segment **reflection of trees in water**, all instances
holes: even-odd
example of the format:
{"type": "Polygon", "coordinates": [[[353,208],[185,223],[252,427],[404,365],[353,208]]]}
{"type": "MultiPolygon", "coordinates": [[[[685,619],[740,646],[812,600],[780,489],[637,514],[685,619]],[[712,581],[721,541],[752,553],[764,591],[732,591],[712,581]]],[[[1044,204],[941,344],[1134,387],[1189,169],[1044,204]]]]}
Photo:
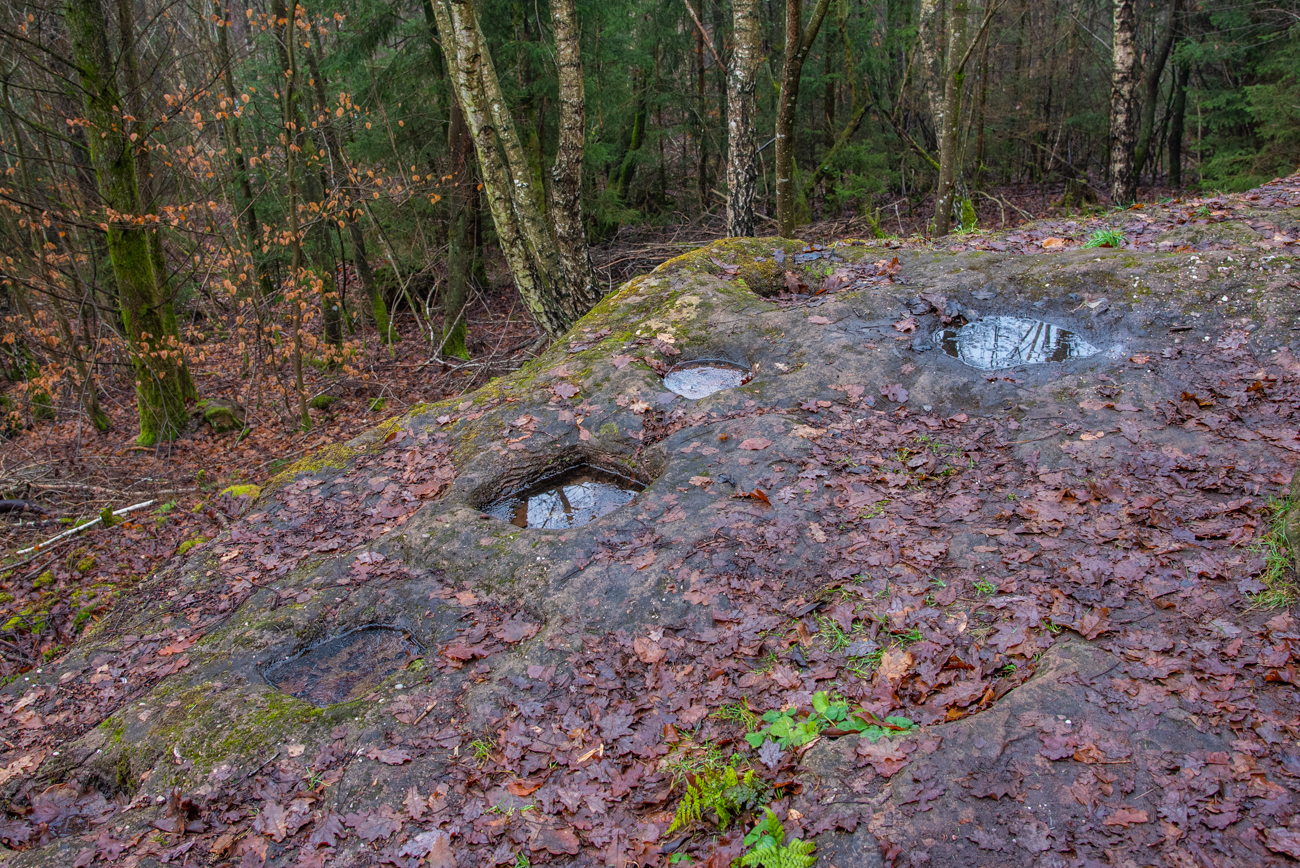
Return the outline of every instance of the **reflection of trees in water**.
{"type": "Polygon", "coordinates": [[[619,488],[611,484],[592,481],[559,486],[531,496],[521,505],[528,528],[563,528],[583,525],[634,499],[636,492],[619,488]]]}
{"type": "Polygon", "coordinates": [[[1087,356],[1097,352],[1097,348],[1070,331],[1043,321],[1014,317],[988,317],[955,330],[942,330],[940,340],[946,353],[973,367],[990,370],[1087,356]]]}

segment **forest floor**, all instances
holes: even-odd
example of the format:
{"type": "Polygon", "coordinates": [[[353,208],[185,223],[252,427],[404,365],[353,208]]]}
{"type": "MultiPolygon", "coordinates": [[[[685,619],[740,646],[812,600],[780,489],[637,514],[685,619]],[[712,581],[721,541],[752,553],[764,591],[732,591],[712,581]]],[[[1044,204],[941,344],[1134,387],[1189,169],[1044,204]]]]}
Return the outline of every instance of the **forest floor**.
{"type": "MultiPolygon", "coordinates": [[[[666,864],[670,858],[720,868],[745,851],[742,830],[719,831],[713,814],[666,835],[687,784],[729,756],[751,770],[790,834],[817,840],[822,865],[1236,865],[1300,857],[1300,713],[1293,696],[1300,631],[1289,614],[1294,581],[1276,520],[1299,451],[1300,363],[1296,361],[1300,177],[1242,195],[1166,201],[1085,218],[1039,220],[1003,231],[832,246],[834,228],[812,227],[819,244],[718,245],[630,288],[528,369],[478,392],[488,377],[517,369],[534,337],[508,303],[489,300],[470,322],[479,361],[461,368],[411,358],[374,348],[358,381],[319,384],[341,397],[305,435],[262,423],[237,444],[201,430],[163,451],[131,447],[129,394],[110,395],[115,430],[100,438],[71,421],[42,424],[5,443],[0,484],[57,514],[82,516],[153,499],[115,528],[96,528],[4,567],[0,848],[18,864],[666,864]],[[486,491],[548,456],[630,455],[652,490],[587,531],[533,538],[479,517],[486,491]],[[277,703],[260,672],[341,628],[400,624],[420,650],[395,676],[368,658],[375,678],[322,712],[277,703]],[[977,308],[1061,321],[1104,348],[1095,360],[969,376],[929,340],[936,326],[979,318],[977,308]],[[681,355],[707,352],[743,361],[756,375],[749,388],[695,406],[664,394],[656,376],[681,355]],[[336,445],[409,408],[411,412],[340,454],[336,445]],[[1079,249],[1104,228],[1121,234],[1123,249],[1079,249]],[[262,485],[300,454],[309,459],[256,495],[230,485],[262,485]],[[739,278],[768,301],[735,295],[739,278]],[[211,746],[222,731],[249,742],[211,746]]],[[[606,257],[649,267],[683,251],[683,239],[662,239],[606,257]]],[[[6,516],[4,552],[15,552],[62,529],[6,516]]],[[[199,383],[207,395],[234,387],[234,359],[199,383]]]]}

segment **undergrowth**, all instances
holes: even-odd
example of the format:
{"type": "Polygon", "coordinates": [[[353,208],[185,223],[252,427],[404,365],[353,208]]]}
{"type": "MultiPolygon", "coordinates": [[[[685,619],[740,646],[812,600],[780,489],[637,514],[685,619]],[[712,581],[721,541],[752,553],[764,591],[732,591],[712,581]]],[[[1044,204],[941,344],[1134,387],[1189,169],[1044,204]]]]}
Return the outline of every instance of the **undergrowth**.
{"type": "Polygon", "coordinates": [[[784,844],[785,832],[782,823],[769,808],[763,819],[744,839],[745,846],[752,848],[740,859],[740,865],[745,867],[756,866],[763,868],[811,868],[818,860],[813,854],[816,846],[814,842],[795,838],[784,844]]]}
{"type": "Polygon", "coordinates": [[[734,819],[742,814],[762,807],[773,795],[770,786],[748,769],[741,773],[732,764],[720,769],[706,769],[697,774],[680,801],[672,824],[665,834],[671,834],[677,830],[704,821],[708,814],[715,815],[719,829],[725,831],[734,819]]]}
{"type": "Polygon", "coordinates": [[[1267,587],[1253,598],[1254,605],[1263,608],[1280,608],[1290,604],[1300,597],[1300,585],[1291,564],[1292,554],[1286,535],[1286,525],[1292,506],[1290,497],[1280,498],[1271,498],[1264,507],[1268,515],[1268,531],[1250,547],[1252,551],[1264,557],[1264,567],[1258,578],[1267,587]]]}

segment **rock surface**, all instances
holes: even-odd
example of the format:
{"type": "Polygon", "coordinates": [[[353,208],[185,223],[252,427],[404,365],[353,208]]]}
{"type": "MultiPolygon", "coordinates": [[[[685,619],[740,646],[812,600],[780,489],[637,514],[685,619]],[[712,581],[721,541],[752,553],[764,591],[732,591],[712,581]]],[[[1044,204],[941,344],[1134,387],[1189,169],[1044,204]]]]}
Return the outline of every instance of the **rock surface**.
{"type": "MultiPolygon", "coordinates": [[[[1069,250],[1039,256],[899,250],[851,241],[810,254],[799,243],[753,238],[713,243],[623,285],[533,365],[464,399],[422,408],[280,475],[226,535],[153,578],[59,663],[5,687],[4,706],[69,734],[59,753],[25,754],[34,771],[0,776],[9,804],[35,808],[0,829],[10,843],[44,844],[8,855],[14,865],[137,864],[513,864],[517,853],[562,864],[659,864],[686,760],[727,745],[775,780],[787,829],[817,838],[824,865],[1081,865],[1196,864],[1265,864],[1286,852],[1295,780],[1294,624],[1286,613],[1252,611],[1264,501],[1289,483],[1300,446],[1294,254],[1069,250]],[[360,698],[321,707],[275,690],[262,673],[323,641],[371,624],[397,628],[423,651],[360,698]],[[527,531],[483,514],[493,498],[577,462],[618,470],[648,484],[632,503],[581,528],[527,531]],[[816,689],[844,695],[877,714],[905,713],[922,726],[874,745],[849,735],[760,760],[739,738],[745,708],[806,707],[816,689]],[[971,369],[925,340],[949,318],[1025,316],[1073,330],[1101,349],[1089,358],[988,372],[971,369]],[[753,371],[751,382],[692,402],[664,391],[659,372],[690,358],[729,358],[753,371]]],[[[681,850],[706,857],[710,836],[701,833],[681,850]]],[[[332,666],[379,665],[340,657],[332,666]]]]}

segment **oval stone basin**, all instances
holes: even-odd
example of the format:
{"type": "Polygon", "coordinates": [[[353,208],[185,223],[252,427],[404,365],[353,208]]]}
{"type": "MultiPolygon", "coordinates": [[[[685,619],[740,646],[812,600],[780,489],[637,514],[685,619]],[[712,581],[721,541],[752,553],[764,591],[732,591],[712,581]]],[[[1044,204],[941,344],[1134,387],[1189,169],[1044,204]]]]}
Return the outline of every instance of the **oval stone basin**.
{"type": "Polygon", "coordinates": [[[267,668],[263,673],[268,682],[280,690],[320,707],[361,698],[377,687],[388,675],[404,666],[422,653],[422,649],[401,629],[379,626],[371,626],[357,629],[311,647],[297,656],[267,668]]]}
{"type": "Polygon", "coordinates": [[[669,390],[688,399],[699,399],[723,390],[734,388],[743,385],[751,379],[750,371],[743,366],[723,360],[696,360],[675,365],[663,378],[663,384],[669,390]]]}
{"type": "Polygon", "coordinates": [[[1065,361],[1069,359],[1087,357],[1099,352],[1098,348],[1074,332],[1041,320],[1008,316],[990,316],[955,329],[950,327],[937,330],[933,340],[942,347],[944,352],[970,366],[982,370],[998,370],[1022,365],[1065,361]]]}
{"type": "Polygon", "coordinates": [[[640,481],[600,468],[583,464],[539,481],[531,487],[499,499],[484,510],[490,515],[523,528],[546,529],[562,529],[582,526],[631,502],[646,487],[640,481]]]}

